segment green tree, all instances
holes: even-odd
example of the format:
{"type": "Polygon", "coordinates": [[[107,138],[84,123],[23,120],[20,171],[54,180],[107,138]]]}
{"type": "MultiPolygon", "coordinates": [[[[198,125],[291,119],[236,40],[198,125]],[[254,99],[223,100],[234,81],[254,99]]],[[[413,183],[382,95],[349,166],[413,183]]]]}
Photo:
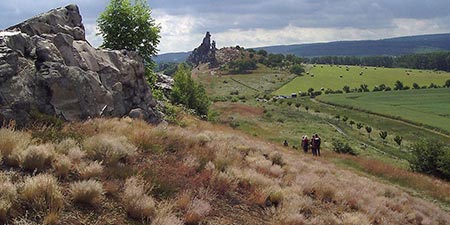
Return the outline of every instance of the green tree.
{"type": "Polygon", "coordinates": [[[365,128],[368,134],[369,139],[370,137],[370,133],[372,132],[372,128],[370,126],[366,126],[365,128]]]}
{"type": "MultiPolygon", "coordinates": [[[[444,85],[444,87],[450,88],[450,79],[446,81],[444,85]]],[[[450,56],[449,55],[449,57],[450,57],[450,56]]]]}
{"type": "Polygon", "coordinates": [[[343,91],[346,93],[349,93],[350,91],[350,87],[346,85],[343,87],[343,91]]]}
{"type": "Polygon", "coordinates": [[[385,138],[386,140],[388,134],[387,131],[381,131],[380,130],[379,135],[382,139],[384,143],[385,142],[385,138]]]}
{"type": "Polygon", "coordinates": [[[201,116],[205,116],[207,115],[210,102],[206,94],[205,90],[203,86],[195,83],[191,76],[191,72],[184,64],[180,64],[177,71],[174,76],[174,85],[171,94],[171,99],[173,103],[178,104],[182,104],[191,109],[195,110],[196,113],[201,116]]]}
{"type": "Polygon", "coordinates": [[[347,116],[343,116],[342,121],[345,122],[349,119],[348,118],[347,116]]]}
{"type": "Polygon", "coordinates": [[[152,61],[151,57],[157,53],[157,45],[159,44],[160,34],[160,27],[151,16],[151,10],[145,0],[133,0],[133,4],[128,0],[111,0],[105,11],[101,14],[97,21],[99,29],[99,33],[103,38],[103,43],[101,47],[119,50],[124,49],[138,52],[148,65],[152,61]]]}
{"type": "Polygon", "coordinates": [[[352,120],[350,120],[349,123],[351,127],[356,123],[352,120]]]}
{"type": "Polygon", "coordinates": [[[357,128],[358,130],[362,128],[363,126],[363,124],[361,123],[357,123],[357,128]]]}
{"type": "Polygon", "coordinates": [[[401,146],[403,138],[402,136],[397,135],[394,137],[394,141],[398,144],[400,149],[401,149],[401,146]]]}
{"type": "Polygon", "coordinates": [[[397,80],[395,84],[394,85],[394,90],[403,90],[404,85],[403,84],[401,81],[397,80]]]}
{"type": "Polygon", "coordinates": [[[408,160],[413,171],[424,173],[441,177],[446,179],[450,179],[450,149],[441,142],[434,140],[421,140],[412,145],[411,151],[412,155],[408,160]]]}
{"type": "Polygon", "coordinates": [[[290,69],[290,73],[298,75],[301,75],[304,71],[305,73],[305,71],[302,65],[298,64],[293,65],[290,69]]]}

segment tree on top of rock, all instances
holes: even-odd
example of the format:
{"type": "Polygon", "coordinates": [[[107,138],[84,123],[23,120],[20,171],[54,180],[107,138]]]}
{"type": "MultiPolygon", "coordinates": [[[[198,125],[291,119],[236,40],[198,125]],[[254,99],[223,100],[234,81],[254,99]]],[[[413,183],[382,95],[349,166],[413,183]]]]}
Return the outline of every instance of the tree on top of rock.
{"type": "Polygon", "coordinates": [[[133,0],[133,4],[128,0],[110,0],[110,2],[106,9],[100,16],[97,21],[100,32],[99,33],[103,38],[104,41],[101,47],[119,50],[123,49],[137,51],[145,61],[149,63],[152,62],[151,56],[156,55],[160,37],[160,27],[151,16],[151,9],[144,0],[133,0]]]}

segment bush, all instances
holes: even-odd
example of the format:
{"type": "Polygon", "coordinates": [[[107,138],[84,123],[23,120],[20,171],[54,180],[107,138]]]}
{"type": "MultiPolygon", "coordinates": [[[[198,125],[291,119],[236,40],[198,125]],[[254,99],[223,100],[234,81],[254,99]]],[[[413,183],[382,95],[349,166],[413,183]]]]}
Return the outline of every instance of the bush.
{"type": "Polygon", "coordinates": [[[55,158],[52,164],[56,175],[62,177],[66,177],[69,173],[72,167],[72,163],[69,157],[65,155],[59,154],[55,157],[55,158]]]}
{"type": "Polygon", "coordinates": [[[44,145],[38,145],[40,146],[32,145],[30,146],[25,150],[23,158],[22,167],[23,169],[33,171],[33,170],[37,170],[41,171],[50,166],[53,158],[54,146],[50,144],[46,144],[44,145]]]}
{"type": "Polygon", "coordinates": [[[21,198],[35,210],[42,211],[40,210],[46,211],[46,210],[55,212],[60,210],[63,205],[63,196],[62,194],[56,178],[54,176],[47,174],[41,174],[36,176],[26,178],[24,182],[23,187],[21,191],[21,198]]]}
{"type": "Polygon", "coordinates": [[[171,101],[175,104],[182,104],[188,108],[193,109],[199,116],[207,115],[210,102],[206,94],[206,92],[203,86],[195,83],[191,76],[191,71],[186,67],[183,64],[179,66],[177,71],[174,76],[174,83],[173,88],[171,94],[171,101]]]}
{"type": "Polygon", "coordinates": [[[345,154],[356,155],[356,153],[351,147],[348,143],[345,143],[338,139],[334,138],[332,140],[333,151],[340,154],[345,154]]]}
{"type": "Polygon", "coordinates": [[[304,71],[305,73],[305,71],[302,65],[298,64],[293,65],[290,69],[290,73],[298,75],[301,75],[304,71]]]}
{"type": "Polygon", "coordinates": [[[126,180],[124,191],[122,199],[124,204],[125,204],[125,208],[129,216],[136,219],[149,219],[153,218],[156,214],[155,202],[152,197],[147,194],[148,191],[144,182],[136,177],[134,177],[126,180]]]}
{"type": "Polygon", "coordinates": [[[248,73],[248,71],[253,70],[255,70],[257,67],[256,62],[251,60],[239,60],[237,61],[233,61],[229,63],[228,62],[228,66],[230,73],[236,74],[243,73],[248,73]]]}
{"type": "Polygon", "coordinates": [[[185,216],[185,224],[190,225],[194,225],[198,224],[210,213],[211,209],[211,205],[207,202],[203,200],[198,199],[194,199],[189,207],[187,212],[185,216]]]}
{"type": "Polygon", "coordinates": [[[77,203],[87,204],[90,205],[94,205],[100,202],[104,193],[103,187],[102,183],[99,182],[94,180],[90,180],[86,181],[82,181],[76,182],[70,185],[70,193],[74,202],[77,203]]]}
{"type": "Polygon", "coordinates": [[[116,164],[121,161],[126,159],[135,154],[136,150],[136,147],[129,143],[126,137],[122,136],[117,137],[105,134],[101,134],[86,139],[83,143],[83,146],[87,154],[91,159],[96,160],[102,161],[108,164],[116,164]]]}
{"type": "Polygon", "coordinates": [[[12,128],[2,128],[0,131],[0,157],[3,157],[4,162],[10,166],[19,166],[21,159],[22,152],[27,146],[31,141],[31,136],[27,133],[14,131],[12,128]]]}
{"type": "Polygon", "coordinates": [[[10,210],[14,204],[17,200],[17,189],[15,185],[9,181],[7,180],[0,180],[0,222],[5,222],[7,219],[10,210]]]}
{"type": "Polygon", "coordinates": [[[102,175],[104,169],[103,165],[99,162],[95,161],[91,162],[87,163],[89,164],[83,163],[82,163],[78,166],[77,170],[79,174],[81,179],[87,179],[94,178],[98,177],[102,175]]]}
{"type": "Polygon", "coordinates": [[[413,171],[419,172],[443,178],[449,180],[450,178],[450,149],[442,143],[438,141],[434,140],[422,140],[412,145],[412,157],[408,160],[413,171]]]}

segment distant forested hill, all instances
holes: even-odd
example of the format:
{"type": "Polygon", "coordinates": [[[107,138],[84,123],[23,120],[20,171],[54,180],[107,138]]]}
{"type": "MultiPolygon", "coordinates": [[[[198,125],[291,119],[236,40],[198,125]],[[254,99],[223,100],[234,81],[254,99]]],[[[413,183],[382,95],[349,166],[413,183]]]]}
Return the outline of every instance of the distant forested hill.
{"type": "Polygon", "coordinates": [[[257,48],[258,49],[264,49],[269,52],[273,53],[292,54],[303,57],[334,56],[368,56],[383,55],[396,56],[415,53],[424,53],[438,51],[450,51],[450,33],[448,34],[438,34],[414,36],[377,40],[351,41],[344,41],[324,43],[277,46],[272,46],[257,48]]]}
{"type": "MultiPolygon", "coordinates": [[[[450,33],[445,34],[437,34],[413,36],[376,40],[352,41],[343,41],[324,43],[287,45],[277,46],[270,46],[255,48],[256,50],[263,49],[271,53],[293,54],[300,57],[340,56],[377,56],[382,55],[397,56],[415,53],[423,53],[439,51],[450,51],[450,33]]],[[[156,63],[165,62],[184,62],[190,53],[191,52],[182,52],[180,53],[174,53],[162,54],[155,58],[156,63]]]]}

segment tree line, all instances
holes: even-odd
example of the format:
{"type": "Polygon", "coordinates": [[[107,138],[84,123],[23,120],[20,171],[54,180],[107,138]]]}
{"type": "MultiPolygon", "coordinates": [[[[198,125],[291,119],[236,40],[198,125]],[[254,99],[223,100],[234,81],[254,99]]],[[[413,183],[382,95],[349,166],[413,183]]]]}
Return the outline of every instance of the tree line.
{"type": "Polygon", "coordinates": [[[324,64],[347,65],[354,65],[371,66],[392,68],[396,67],[416,69],[426,69],[433,70],[450,71],[450,52],[434,52],[430,53],[423,53],[413,54],[395,57],[396,56],[369,56],[365,57],[349,56],[327,56],[311,58],[305,58],[304,61],[311,64],[324,64]]]}

